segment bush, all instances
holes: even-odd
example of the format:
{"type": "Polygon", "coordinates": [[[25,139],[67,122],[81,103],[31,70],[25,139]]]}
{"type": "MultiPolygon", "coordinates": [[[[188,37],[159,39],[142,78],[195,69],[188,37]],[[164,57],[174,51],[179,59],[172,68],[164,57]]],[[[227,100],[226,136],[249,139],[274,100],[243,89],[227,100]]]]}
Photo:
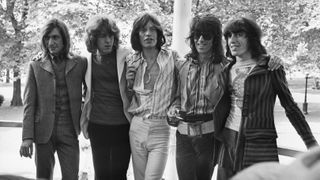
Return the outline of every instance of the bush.
{"type": "Polygon", "coordinates": [[[4,101],[4,96],[0,94],[0,107],[4,101]]]}

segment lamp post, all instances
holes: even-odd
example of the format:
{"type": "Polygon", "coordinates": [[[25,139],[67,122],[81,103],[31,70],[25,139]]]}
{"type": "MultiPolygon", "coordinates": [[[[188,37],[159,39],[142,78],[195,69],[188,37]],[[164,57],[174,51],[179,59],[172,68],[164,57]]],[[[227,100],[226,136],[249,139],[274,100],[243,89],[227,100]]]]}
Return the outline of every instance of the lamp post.
{"type": "Polygon", "coordinates": [[[308,110],[307,95],[307,91],[308,77],[309,79],[308,75],[309,75],[307,72],[305,79],[306,79],[305,84],[305,96],[303,106],[303,110],[304,114],[308,114],[308,110]]]}

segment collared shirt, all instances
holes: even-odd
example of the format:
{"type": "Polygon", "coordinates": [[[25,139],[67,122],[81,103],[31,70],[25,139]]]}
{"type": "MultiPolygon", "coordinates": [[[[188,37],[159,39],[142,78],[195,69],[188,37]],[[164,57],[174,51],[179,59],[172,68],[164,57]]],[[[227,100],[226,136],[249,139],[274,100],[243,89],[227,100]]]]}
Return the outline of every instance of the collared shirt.
{"type": "Polygon", "coordinates": [[[216,80],[217,76],[217,72],[215,72],[214,64],[210,61],[205,62],[200,64],[198,60],[193,59],[189,57],[188,61],[192,61],[190,63],[188,74],[187,77],[187,81],[186,85],[187,89],[188,108],[186,110],[188,114],[195,114],[199,115],[212,113],[216,102],[214,102],[210,99],[211,95],[209,94],[214,93],[214,89],[217,87],[216,80]]]}
{"type": "Polygon", "coordinates": [[[174,81],[174,75],[175,63],[178,58],[178,54],[174,52],[167,50],[161,49],[156,60],[159,67],[159,72],[157,76],[152,90],[145,89],[144,79],[147,63],[145,59],[143,58],[142,53],[136,53],[132,55],[127,57],[127,65],[136,67],[136,73],[134,82],[133,86],[134,96],[128,111],[134,115],[151,116],[165,117],[169,106],[173,100],[173,91],[174,93],[178,85],[174,81]]]}

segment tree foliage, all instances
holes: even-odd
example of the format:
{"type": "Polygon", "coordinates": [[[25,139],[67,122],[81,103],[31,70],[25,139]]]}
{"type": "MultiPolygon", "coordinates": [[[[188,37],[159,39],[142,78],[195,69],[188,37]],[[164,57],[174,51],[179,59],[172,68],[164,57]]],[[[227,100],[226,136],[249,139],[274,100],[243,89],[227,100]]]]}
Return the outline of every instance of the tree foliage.
{"type": "Polygon", "coordinates": [[[223,24],[233,18],[245,16],[255,19],[262,29],[264,34],[263,42],[270,54],[273,54],[283,58],[288,65],[299,65],[300,68],[310,70],[309,67],[316,67],[316,70],[319,71],[320,43],[316,43],[320,41],[320,2],[317,0],[311,0],[307,1],[303,0],[193,0],[193,11],[195,14],[204,13],[212,13],[221,19],[223,24]],[[304,61],[297,63],[301,59],[296,52],[298,51],[298,44],[306,44],[306,51],[303,57],[304,61]]]}
{"type": "MultiPolygon", "coordinates": [[[[130,36],[133,20],[140,14],[146,12],[150,12],[156,15],[162,23],[167,39],[167,46],[171,45],[173,9],[174,0],[110,0],[106,1],[102,0],[48,0],[44,1],[36,0],[0,0],[0,70],[6,68],[14,69],[19,72],[20,68],[25,73],[25,64],[36,54],[40,51],[39,40],[39,36],[41,29],[45,22],[54,17],[61,19],[68,25],[70,31],[72,42],[72,51],[83,54],[87,51],[84,44],[84,31],[86,23],[91,16],[102,14],[106,14],[115,20],[121,31],[121,43],[125,46],[130,46],[130,36]]],[[[307,70],[319,70],[320,66],[320,42],[320,0],[209,0],[192,0],[192,10],[193,14],[212,13],[218,17],[224,25],[231,19],[236,17],[247,16],[256,20],[261,27],[264,33],[263,42],[270,54],[276,55],[284,59],[288,66],[303,68],[307,70]]],[[[16,78],[20,78],[18,73],[16,78]]]]}

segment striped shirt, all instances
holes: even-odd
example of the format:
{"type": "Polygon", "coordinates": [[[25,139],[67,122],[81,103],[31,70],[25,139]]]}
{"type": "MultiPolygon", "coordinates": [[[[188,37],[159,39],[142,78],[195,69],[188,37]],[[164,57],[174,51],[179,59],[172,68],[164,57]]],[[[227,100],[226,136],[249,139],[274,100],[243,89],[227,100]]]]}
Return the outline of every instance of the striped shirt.
{"type": "Polygon", "coordinates": [[[191,58],[187,60],[191,61],[187,77],[187,81],[186,86],[187,86],[188,104],[190,105],[186,110],[188,114],[195,114],[199,115],[204,114],[209,114],[213,112],[214,106],[216,102],[212,102],[211,94],[214,93],[214,90],[217,86],[217,80],[216,82],[217,74],[214,65],[211,61],[200,64],[198,60],[192,59],[191,58]]]}
{"type": "Polygon", "coordinates": [[[159,67],[159,73],[156,79],[152,90],[145,89],[144,79],[147,62],[143,57],[141,52],[130,55],[126,59],[128,67],[133,66],[136,68],[136,72],[133,87],[134,95],[132,99],[131,104],[128,111],[134,115],[149,116],[165,117],[167,113],[169,107],[173,100],[174,95],[173,95],[177,88],[177,84],[174,81],[174,74],[175,64],[179,57],[177,53],[172,51],[161,49],[158,55],[156,60],[159,67]]]}

